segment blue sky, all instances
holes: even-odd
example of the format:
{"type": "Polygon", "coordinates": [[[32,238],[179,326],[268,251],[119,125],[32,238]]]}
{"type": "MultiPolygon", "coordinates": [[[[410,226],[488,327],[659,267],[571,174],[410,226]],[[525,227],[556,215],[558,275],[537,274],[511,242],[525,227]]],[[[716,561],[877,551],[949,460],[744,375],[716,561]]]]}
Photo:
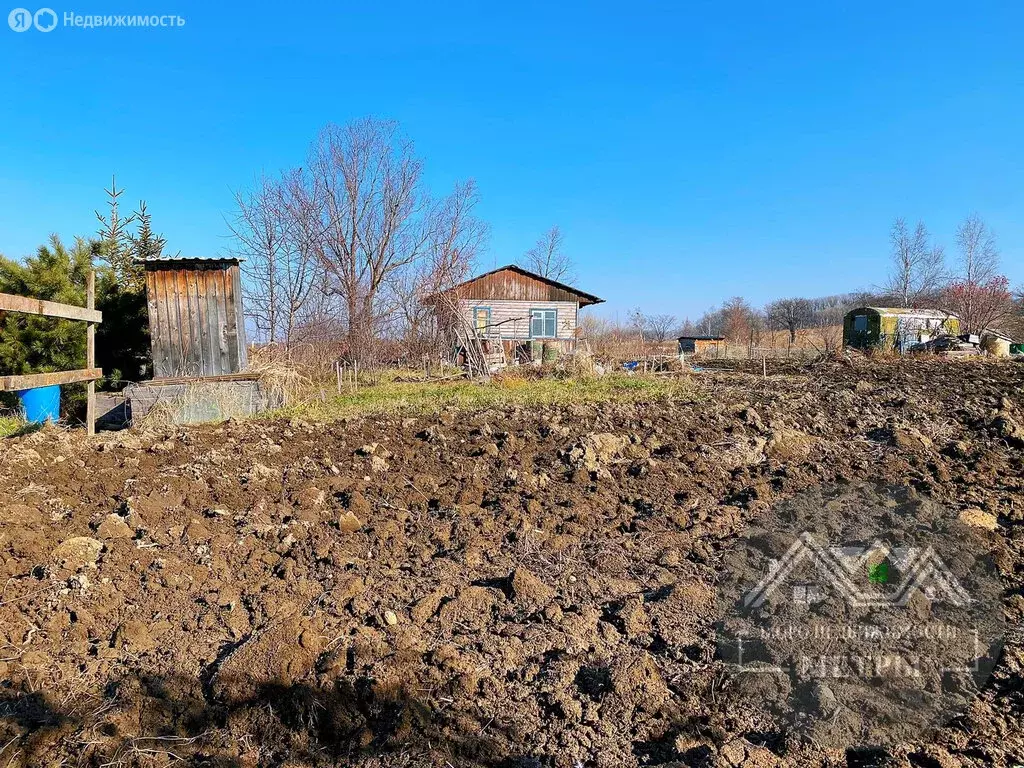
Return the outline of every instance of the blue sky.
{"type": "Polygon", "coordinates": [[[892,218],[922,219],[950,251],[957,221],[976,210],[998,234],[1005,271],[1015,285],[1024,282],[1024,7],[1020,2],[552,3],[184,3],[171,0],[50,7],[79,14],[179,14],[186,26],[163,29],[58,29],[18,34],[0,26],[0,152],[0,252],[17,258],[30,252],[53,231],[67,237],[95,231],[94,213],[114,171],[130,202],[144,197],[171,249],[194,255],[225,250],[232,191],[260,172],[299,164],[320,126],[368,115],[398,119],[426,161],[431,187],[442,193],[457,179],[475,178],[492,235],[480,269],[513,261],[553,224],[561,225],[583,289],[609,299],[603,313],[623,316],[632,307],[693,317],[732,294],[759,304],[783,295],[818,295],[869,287],[884,280],[892,218]]]}

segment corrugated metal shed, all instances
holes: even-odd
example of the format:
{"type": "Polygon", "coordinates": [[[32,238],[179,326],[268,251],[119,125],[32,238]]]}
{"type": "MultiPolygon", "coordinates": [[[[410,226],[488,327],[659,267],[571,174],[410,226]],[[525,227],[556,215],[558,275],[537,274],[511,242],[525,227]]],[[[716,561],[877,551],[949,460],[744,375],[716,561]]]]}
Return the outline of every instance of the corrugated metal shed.
{"type": "Polygon", "coordinates": [[[144,261],[155,378],[215,376],[241,372],[247,365],[239,260],[235,258],[200,258],[175,257],[144,261]]]}
{"type": "Polygon", "coordinates": [[[557,302],[577,302],[581,307],[604,302],[599,298],[554,280],[540,276],[514,265],[508,265],[498,269],[482,274],[454,287],[444,293],[454,293],[461,299],[500,299],[518,301],[557,302]]]}

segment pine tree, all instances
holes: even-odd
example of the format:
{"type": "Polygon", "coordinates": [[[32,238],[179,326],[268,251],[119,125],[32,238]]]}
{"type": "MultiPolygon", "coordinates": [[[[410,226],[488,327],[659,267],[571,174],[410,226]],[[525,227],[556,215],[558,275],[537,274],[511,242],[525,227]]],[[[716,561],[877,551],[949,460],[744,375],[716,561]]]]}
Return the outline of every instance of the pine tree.
{"type": "MultiPolygon", "coordinates": [[[[76,321],[7,313],[0,324],[0,365],[5,371],[16,374],[79,369],[85,366],[86,337],[85,324],[76,321]]],[[[47,245],[40,246],[36,254],[23,263],[0,257],[0,292],[82,306],[85,302],[87,274],[92,267],[93,244],[79,237],[72,248],[67,248],[55,234],[47,245]]]]}
{"type": "Polygon", "coordinates": [[[154,233],[151,224],[151,215],[147,209],[145,201],[140,201],[139,210],[132,215],[139,223],[136,235],[129,235],[133,256],[136,261],[142,261],[158,259],[162,256],[163,249],[166,244],[166,239],[154,233]]]}
{"type": "Polygon", "coordinates": [[[100,222],[98,256],[110,265],[116,278],[126,290],[140,292],[144,290],[144,273],[141,265],[135,263],[132,237],[127,227],[137,219],[136,212],[125,218],[120,217],[118,197],[125,191],[116,187],[116,177],[112,177],[111,189],[106,190],[110,212],[108,218],[96,210],[96,217],[100,222]]]}

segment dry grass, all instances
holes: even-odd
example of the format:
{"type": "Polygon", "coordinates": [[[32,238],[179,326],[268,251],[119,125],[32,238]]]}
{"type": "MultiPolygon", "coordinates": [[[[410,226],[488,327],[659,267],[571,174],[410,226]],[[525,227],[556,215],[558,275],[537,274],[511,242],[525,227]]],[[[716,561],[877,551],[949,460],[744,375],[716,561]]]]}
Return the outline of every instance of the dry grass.
{"type": "Polygon", "coordinates": [[[27,422],[19,416],[9,415],[0,416],[0,438],[7,437],[24,433],[27,426],[27,422]]]}
{"type": "Polygon", "coordinates": [[[322,362],[313,367],[297,364],[291,359],[275,353],[274,348],[264,348],[253,351],[250,355],[248,370],[259,377],[260,384],[268,401],[287,403],[299,400],[313,389],[315,380],[324,378],[326,369],[322,362]]]}
{"type": "Polygon", "coordinates": [[[353,415],[376,414],[425,414],[451,407],[474,410],[498,406],[516,406],[610,402],[647,402],[673,398],[697,398],[696,390],[687,377],[629,375],[622,373],[596,374],[593,369],[548,371],[527,368],[494,376],[488,383],[465,379],[423,380],[421,371],[393,370],[377,373],[377,383],[348,386],[340,393],[323,389],[315,396],[293,400],[270,416],[294,416],[319,420],[329,420],[353,415]]]}

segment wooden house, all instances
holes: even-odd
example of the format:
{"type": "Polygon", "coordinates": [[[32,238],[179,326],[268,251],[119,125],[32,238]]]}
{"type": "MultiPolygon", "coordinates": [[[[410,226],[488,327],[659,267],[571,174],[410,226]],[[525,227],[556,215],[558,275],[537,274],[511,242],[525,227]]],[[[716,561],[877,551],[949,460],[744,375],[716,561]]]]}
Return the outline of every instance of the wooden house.
{"type": "Polygon", "coordinates": [[[508,265],[477,276],[431,297],[440,324],[447,326],[464,337],[466,332],[483,341],[489,351],[500,344],[506,359],[522,361],[553,357],[575,351],[578,335],[578,317],[580,308],[604,302],[596,296],[514,265],[508,265]]]}

